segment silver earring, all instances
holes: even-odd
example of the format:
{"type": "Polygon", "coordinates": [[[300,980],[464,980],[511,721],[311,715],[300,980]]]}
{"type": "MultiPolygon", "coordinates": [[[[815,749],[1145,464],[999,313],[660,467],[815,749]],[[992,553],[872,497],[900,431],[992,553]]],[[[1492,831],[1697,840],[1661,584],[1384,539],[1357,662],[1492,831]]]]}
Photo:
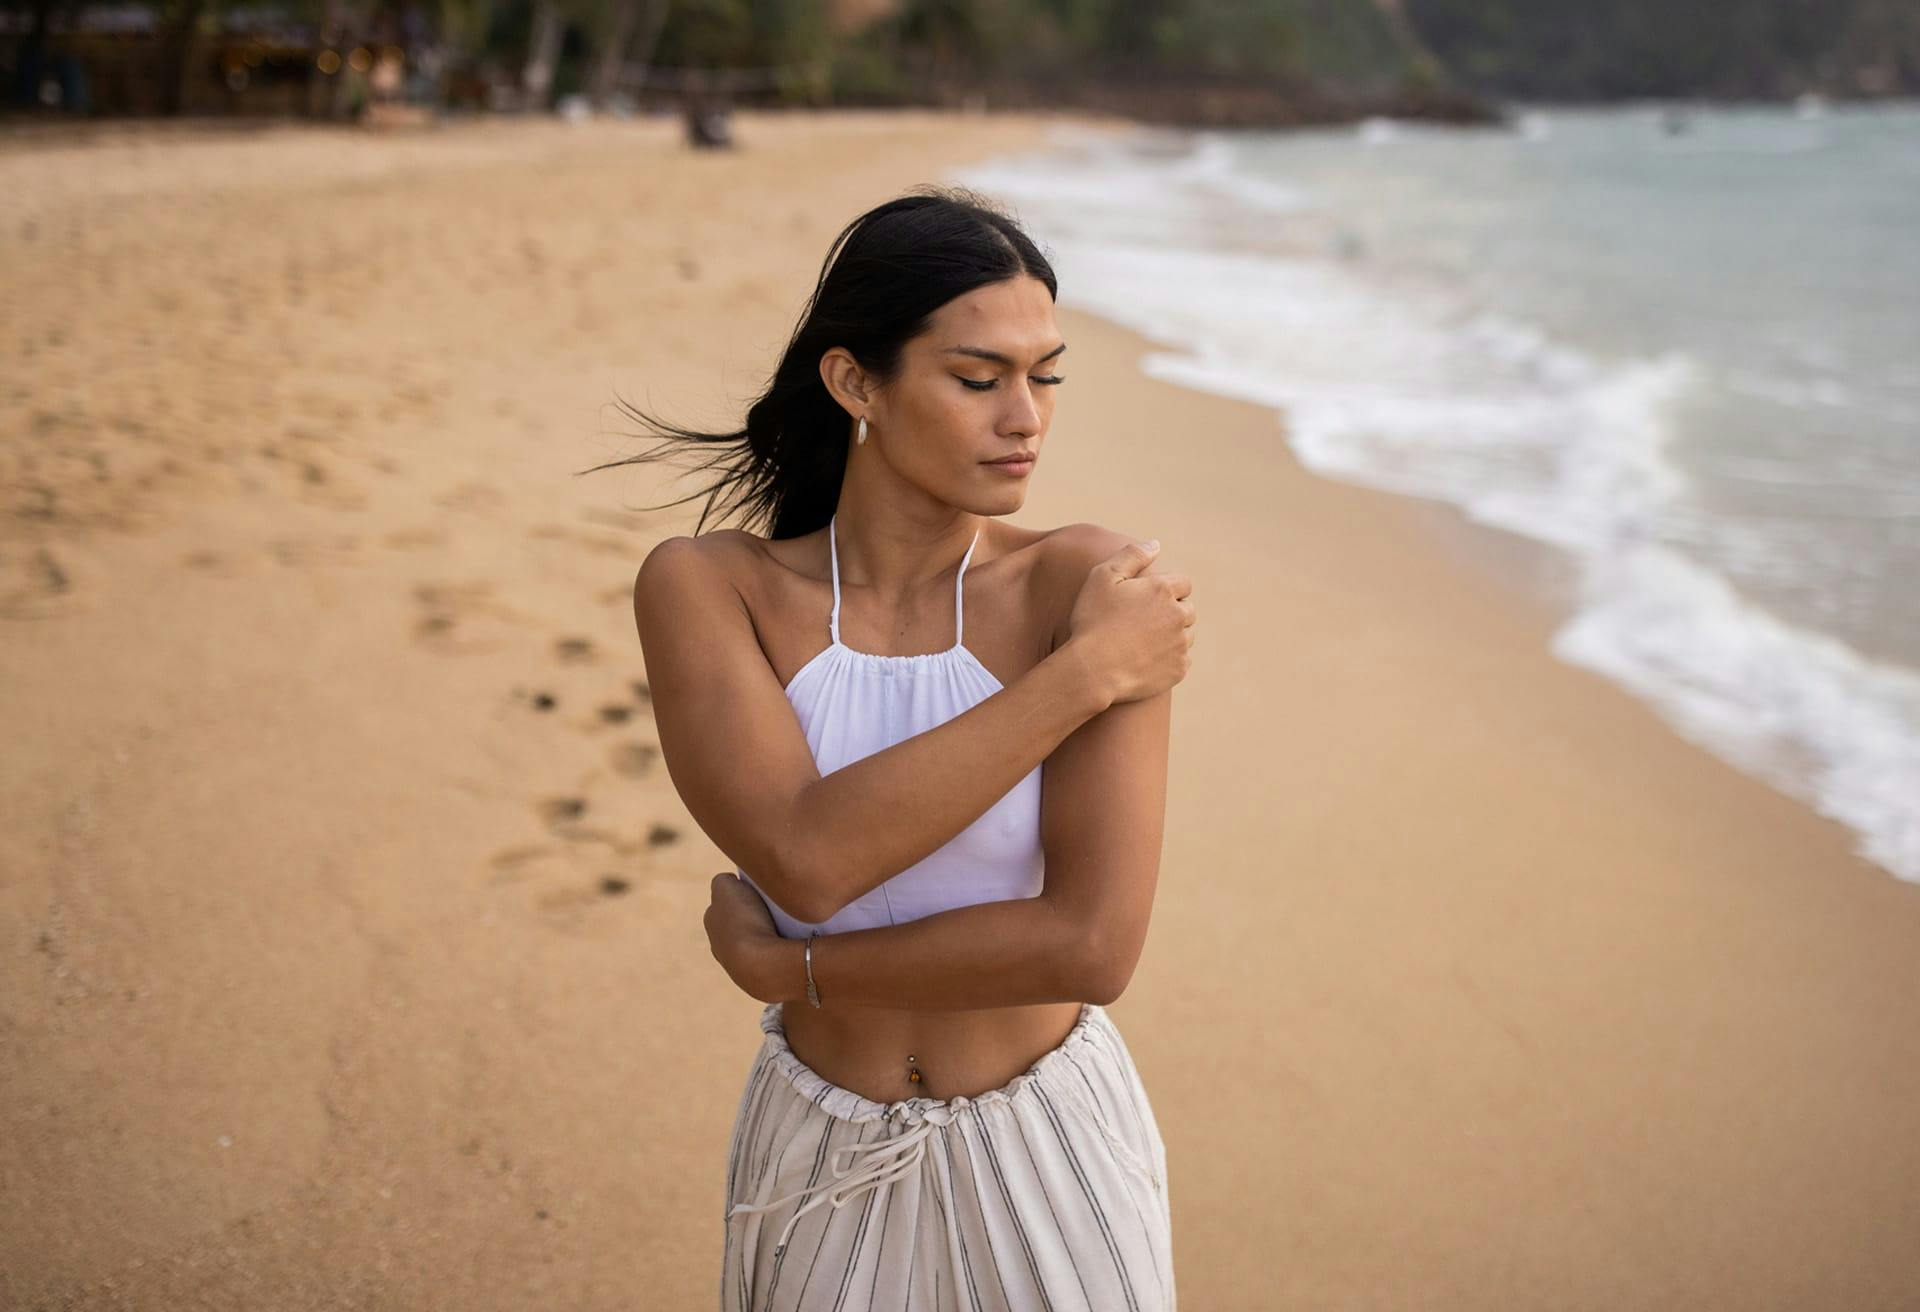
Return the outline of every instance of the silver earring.
{"type": "Polygon", "coordinates": [[[859,421],[856,440],[857,444],[863,444],[867,439],[867,420],[865,416],[862,416],[859,421]]]}

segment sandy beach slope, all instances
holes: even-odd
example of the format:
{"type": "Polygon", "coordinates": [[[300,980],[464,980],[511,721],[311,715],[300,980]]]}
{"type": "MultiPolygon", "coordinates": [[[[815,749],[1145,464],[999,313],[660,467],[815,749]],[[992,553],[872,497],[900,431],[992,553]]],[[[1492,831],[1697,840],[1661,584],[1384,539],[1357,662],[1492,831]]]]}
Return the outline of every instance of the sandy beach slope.
{"type": "MultiPolygon", "coordinates": [[[[954,165],[1038,143],[1045,119],[856,114],[740,117],[737,153],[686,154],[673,124],[484,123],[413,135],[124,129],[0,145],[5,387],[0,390],[0,932],[0,1306],[31,1308],[706,1308],[718,1277],[723,1153],[758,1014],[709,959],[699,919],[722,855],[689,822],[660,764],[628,596],[638,559],[696,513],[631,510],[693,490],[646,471],[573,472],[629,452],[613,390],[689,423],[730,420],[770,369],[836,230],[864,207],[954,165]]],[[[1303,474],[1269,412],[1144,379],[1141,337],[1064,309],[1070,376],[1022,523],[1098,522],[1165,541],[1164,565],[1196,576],[1203,631],[1177,704],[1169,823],[1153,932],[1129,992],[1115,1005],[1166,1133],[1183,1307],[1910,1309],[1920,1296],[1920,894],[1849,854],[1846,832],[1679,740],[1623,692],[1546,654],[1551,622],[1486,567],[1485,532],[1429,507],[1303,474]]]]}

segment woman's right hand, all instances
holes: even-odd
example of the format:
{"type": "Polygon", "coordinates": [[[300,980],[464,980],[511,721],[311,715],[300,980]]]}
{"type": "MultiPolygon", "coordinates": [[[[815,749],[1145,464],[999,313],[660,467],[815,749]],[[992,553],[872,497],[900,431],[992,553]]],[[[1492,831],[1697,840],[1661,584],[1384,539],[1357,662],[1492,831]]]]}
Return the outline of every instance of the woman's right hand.
{"type": "Polygon", "coordinates": [[[1091,568],[1069,615],[1069,639],[1080,651],[1114,703],[1145,699],[1168,690],[1187,675],[1197,615],[1190,597],[1192,580],[1185,575],[1144,573],[1158,554],[1157,541],[1152,548],[1130,543],[1091,568]]]}

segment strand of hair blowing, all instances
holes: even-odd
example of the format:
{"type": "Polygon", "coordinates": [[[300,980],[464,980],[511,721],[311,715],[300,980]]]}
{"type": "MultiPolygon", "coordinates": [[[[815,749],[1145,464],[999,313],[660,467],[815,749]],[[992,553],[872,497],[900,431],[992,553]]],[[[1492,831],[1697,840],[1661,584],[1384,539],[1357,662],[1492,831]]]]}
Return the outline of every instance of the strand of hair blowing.
{"type": "Polygon", "coordinates": [[[695,452],[691,471],[716,471],[705,485],[652,511],[707,497],[694,533],[739,511],[739,525],[777,539],[802,535],[824,526],[837,504],[846,466],[850,417],[819,377],[820,359],[835,345],[846,349],[869,375],[883,385],[897,376],[904,345],[925,330],[938,307],[980,286],[1021,276],[1037,277],[1054,296],[1058,286],[1051,264],[1015,219],[978,192],[928,184],[870,209],[844,227],[830,246],[808,302],[767,387],[748,409],[742,429],[708,432],[667,423],[616,397],[615,403],[649,430],[637,437],[656,440],[653,450],[579,471],[584,473],[695,452]]]}

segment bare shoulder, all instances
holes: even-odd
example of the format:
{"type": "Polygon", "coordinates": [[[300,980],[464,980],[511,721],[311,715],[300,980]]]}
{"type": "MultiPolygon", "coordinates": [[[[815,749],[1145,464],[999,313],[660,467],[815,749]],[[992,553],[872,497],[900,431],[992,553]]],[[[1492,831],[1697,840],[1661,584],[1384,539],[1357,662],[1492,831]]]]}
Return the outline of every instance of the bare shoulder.
{"type": "Polygon", "coordinates": [[[634,587],[634,607],[644,636],[648,614],[676,617],[679,622],[703,623],[717,608],[746,614],[756,568],[765,560],[765,540],[743,530],[719,529],[696,535],[677,535],[663,539],[650,548],[637,571],[634,587]]]}
{"type": "Polygon", "coordinates": [[[1040,558],[1035,571],[1036,595],[1049,614],[1052,626],[1052,646],[1056,648],[1067,637],[1067,626],[1074,603],[1092,568],[1131,542],[1139,540],[1133,535],[1095,523],[1079,522],[1048,530],[1039,545],[1040,558]]]}
{"type": "Polygon", "coordinates": [[[1133,535],[1098,524],[1083,522],[1063,526],[1049,531],[1045,537],[1044,549],[1058,566],[1083,575],[1091,567],[1136,539],[1133,535]]]}
{"type": "Polygon", "coordinates": [[[766,540],[739,529],[718,529],[697,535],[678,535],[665,538],[650,548],[640,566],[636,580],[636,595],[649,585],[677,588],[702,579],[710,585],[723,579],[738,590],[745,582],[744,573],[766,555],[766,540]]]}

